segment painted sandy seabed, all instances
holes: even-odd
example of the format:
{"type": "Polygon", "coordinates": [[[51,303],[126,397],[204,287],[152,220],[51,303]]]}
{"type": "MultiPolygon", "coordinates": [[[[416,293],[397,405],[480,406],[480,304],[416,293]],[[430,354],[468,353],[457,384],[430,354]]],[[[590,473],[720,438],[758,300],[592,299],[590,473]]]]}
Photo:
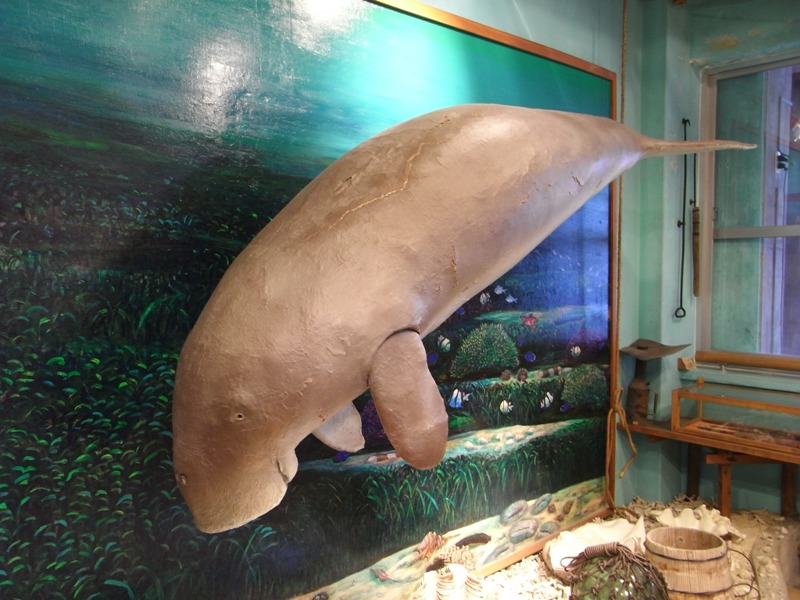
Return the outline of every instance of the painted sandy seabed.
{"type": "MultiPolygon", "coordinates": [[[[604,497],[605,479],[601,477],[573,485],[553,493],[515,502],[500,514],[442,534],[445,544],[429,556],[418,550],[419,545],[409,546],[376,562],[368,567],[341,580],[299,597],[294,600],[311,600],[315,598],[338,598],[350,600],[408,600],[421,592],[424,584],[423,575],[437,557],[455,557],[454,562],[474,562],[474,571],[479,574],[487,574],[503,566],[502,560],[528,548],[531,553],[541,548],[546,541],[561,532],[600,514],[607,508],[604,497]],[[491,539],[486,543],[459,547],[458,542],[476,534],[486,534],[491,539]]],[[[508,429],[527,429],[519,425],[508,429]]]]}

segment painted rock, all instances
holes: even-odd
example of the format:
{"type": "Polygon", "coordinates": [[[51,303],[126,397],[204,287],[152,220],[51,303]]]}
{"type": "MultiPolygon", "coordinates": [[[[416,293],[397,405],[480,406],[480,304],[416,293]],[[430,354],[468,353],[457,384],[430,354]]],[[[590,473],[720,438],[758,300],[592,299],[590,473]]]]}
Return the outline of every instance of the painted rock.
{"type": "Polygon", "coordinates": [[[535,519],[525,519],[516,523],[511,529],[509,533],[509,537],[512,543],[517,543],[533,536],[539,528],[539,521],[535,519]]]}
{"type": "Polygon", "coordinates": [[[527,501],[523,500],[519,500],[514,502],[504,509],[500,515],[500,524],[507,524],[515,521],[522,517],[528,507],[527,501]]]}
{"type": "Polygon", "coordinates": [[[553,534],[559,531],[560,527],[558,523],[553,521],[549,521],[542,524],[537,533],[537,537],[540,538],[548,536],[553,534]]]}
{"type": "Polygon", "coordinates": [[[547,493],[539,497],[532,505],[531,514],[534,515],[538,514],[545,510],[550,503],[552,499],[552,494],[547,493]]]}
{"type": "Polygon", "coordinates": [[[491,563],[493,561],[512,552],[514,548],[513,544],[509,542],[504,543],[499,545],[493,550],[487,556],[483,561],[483,564],[491,563]]]}

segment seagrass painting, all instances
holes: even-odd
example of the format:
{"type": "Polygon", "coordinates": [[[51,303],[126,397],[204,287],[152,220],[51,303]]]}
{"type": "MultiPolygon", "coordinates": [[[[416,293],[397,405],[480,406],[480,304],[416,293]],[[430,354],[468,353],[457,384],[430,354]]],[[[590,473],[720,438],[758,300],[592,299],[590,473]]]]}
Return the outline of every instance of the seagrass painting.
{"type": "Polygon", "coordinates": [[[449,439],[444,460],[433,470],[415,470],[397,456],[384,434],[369,392],[356,400],[367,446],[358,453],[334,452],[310,436],[298,447],[299,469],[280,505],[261,518],[230,531],[208,535],[196,529],[173,476],[171,408],[176,364],[184,341],[223,273],[240,251],[305,185],[341,154],[390,126],[432,110],[463,103],[496,103],[612,116],[613,75],[579,62],[539,55],[516,39],[412,3],[412,14],[366,0],[146,1],[120,3],[68,0],[54,4],[12,0],[0,4],[0,475],[0,596],[11,598],[335,598],[410,598],[439,551],[465,547],[476,571],[489,571],[535,544],[604,510],[606,425],[613,353],[610,317],[611,201],[608,188],[599,193],[508,273],[468,301],[424,340],[427,361],[449,416],[449,439]]]}

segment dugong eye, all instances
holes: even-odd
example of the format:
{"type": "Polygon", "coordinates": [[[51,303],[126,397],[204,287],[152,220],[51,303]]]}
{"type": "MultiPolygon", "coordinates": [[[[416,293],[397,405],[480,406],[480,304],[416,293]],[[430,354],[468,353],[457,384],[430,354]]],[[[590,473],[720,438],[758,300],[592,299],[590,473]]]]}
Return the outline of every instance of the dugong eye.
{"type": "Polygon", "coordinates": [[[233,414],[233,420],[236,421],[244,421],[245,419],[245,415],[242,411],[238,411],[233,414]]]}

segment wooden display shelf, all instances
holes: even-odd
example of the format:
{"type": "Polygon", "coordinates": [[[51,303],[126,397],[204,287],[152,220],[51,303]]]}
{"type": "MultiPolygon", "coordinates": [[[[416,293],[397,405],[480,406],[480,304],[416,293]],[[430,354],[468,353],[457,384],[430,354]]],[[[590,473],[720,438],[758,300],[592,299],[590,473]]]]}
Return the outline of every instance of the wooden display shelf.
{"type": "Polygon", "coordinates": [[[649,441],[659,441],[665,439],[669,439],[701,446],[768,459],[774,462],[800,464],[800,454],[767,448],[751,447],[743,448],[741,441],[730,439],[712,439],[705,435],[699,435],[690,429],[676,431],[672,430],[669,421],[640,420],[629,422],[628,427],[630,431],[646,435],[649,441]]]}
{"type": "Polygon", "coordinates": [[[693,435],[714,443],[727,441],[737,445],[733,450],[785,462],[800,463],[800,394],[718,384],[705,384],[701,382],[674,390],[672,394],[671,431],[693,435]]]}
{"type": "Polygon", "coordinates": [[[719,465],[718,491],[719,495],[719,511],[724,516],[728,516],[732,513],[731,491],[731,467],[736,464],[781,464],[782,471],[781,486],[781,514],[785,516],[796,516],[796,465],[800,463],[800,456],[794,453],[788,453],[767,448],[744,446],[740,443],[732,440],[711,438],[685,430],[674,431],[669,421],[656,421],[639,419],[628,424],[628,429],[632,432],[643,434],[649,442],[672,440],[688,444],[687,485],[686,494],[691,497],[699,496],[700,467],[702,463],[719,465]],[[707,448],[709,452],[704,452],[703,448],[707,448]]]}

